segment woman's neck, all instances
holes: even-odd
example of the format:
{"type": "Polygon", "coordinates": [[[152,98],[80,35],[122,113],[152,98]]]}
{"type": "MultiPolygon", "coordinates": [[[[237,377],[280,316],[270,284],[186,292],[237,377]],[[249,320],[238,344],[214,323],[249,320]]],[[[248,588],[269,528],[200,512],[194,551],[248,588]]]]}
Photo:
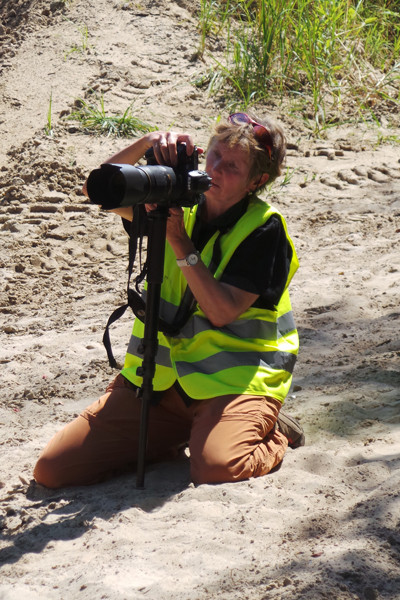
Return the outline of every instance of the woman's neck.
{"type": "Polygon", "coordinates": [[[247,196],[235,204],[227,207],[222,204],[218,203],[211,203],[206,200],[201,206],[201,210],[200,217],[202,221],[208,223],[215,220],[222,215],[226,213],[230,215],[237,212],[241,214],[241,206],[245,203],[247,207],[247,203],[249,196],[247,196]]]}
{"type": "Polygon", "coordinates": [[[215,219],[219,216],[224,212],[221,208],[220,206],[211,206],[206,202],[205,202],[202,208],[201,215],[201,219],[205,222],[209,222],[215,219]]]}

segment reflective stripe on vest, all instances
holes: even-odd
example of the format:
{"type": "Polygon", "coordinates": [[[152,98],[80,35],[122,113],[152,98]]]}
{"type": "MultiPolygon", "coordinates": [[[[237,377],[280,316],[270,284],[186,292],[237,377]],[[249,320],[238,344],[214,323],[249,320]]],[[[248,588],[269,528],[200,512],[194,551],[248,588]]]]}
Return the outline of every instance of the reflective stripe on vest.
{"type": "MultiPolygon", "coordinates": [[[[156,355],[156,362],[160,365],[168,368],[172,368],[170,357],[170,346],[163,346],[159,342],[156,355]]],[[[132,334],[129,343],[128,347],[127,352],[138,357],[142,356],[142,352],[139,352],[139,347],[142,343],[142,338],[139,338],[132,334]]]]}
{"type": "MultiPolygon", "coordinates": [[[[220,328],[219,331],[235,336],[242,339],[249,338],[272,339],[278,339],[295,329],[295,325],[292,311],[278,318],[276,322],[262,321],[255,319],[243,319],[237,320],[230,324],[220,328]]],[[[191,338],[202,332],[206,331],[210,329],[210,324],[207,318],[195,314],[176,337],[181,338],[191,338]]]]}
{"type": "Polygon", "coordinates": [[[221,351],[219,353],[195,363],[185,362],[175,362],[175,366],[179,377],[183,377],[198,372],[208,375],[214,374],[227,368],[227,364],[231,368],[236,366],[251,367],[263,367],[269,369],[277,369],[286,371],[292,374],[296,359],[296,355],[289,353],[274,351],[262,353],[256,352],[229,352],[221,351]]]}
{"type": "MultiPolygon", "coordinates": [[[[240,319],[230,324],[220,328],[220,330],[241,338],[251,338],[276,339],[295,329],[295,324],[292,310],[278,318],[276,322],[264,321],[253,319],[240,319]]],[[[183,327],[176,337],[181,338],[191,338],[203,331],[210,329],[210,321],[204,316],[200,316],[195,314],[183,327]]],[[[172,323],[177,311],[177,306],[170,302],[160,299],[160,306],[159,311],[160,317],[170,323],[172,323]]],[[[146,302],[146,291],[143,291],[143,298],[146,302]]],[[[131,350],[129,345],[128,352],[131,350]]]]}

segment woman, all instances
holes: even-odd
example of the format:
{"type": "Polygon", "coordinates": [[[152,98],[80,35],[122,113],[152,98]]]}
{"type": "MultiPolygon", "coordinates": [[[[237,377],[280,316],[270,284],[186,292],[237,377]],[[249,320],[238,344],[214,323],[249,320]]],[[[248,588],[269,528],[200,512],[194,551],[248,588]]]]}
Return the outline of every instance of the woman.
{"type": "MultiPolygon", "coordinates": [[[[167,238],[160,315],[165,320],[174,319],[188,287],[194,307],[177,335],[169,336],[160,333],[154,380],[154,400],[150,408],[147,458],[156,462],[173,456],[183,444],[189,443],[192,479],[195,483],[226,482],[264,475],[280,463],[290,442],[294,448],[305,442],[301,428],[290,419],[277,417],[289,389],[298,348],[298,338],[291,312],[288,285],[298,266],[295,250],[286,230],[286,224],[278,211],[258,198],[255,193],[280,175],[285,153],[285,139],[281,128],[268,118],[261,124],[244,113],[236,113],[217,126],[210,140],[206,157],[206,171],[213,180],[203,202],[191,208],[171,208],[167,224],[167,238]]],[[[37,481],[51,488],[94,483],[136,463],[140,419],[140,400],[135,393],[143,380],[136,373],[142,361],[140,347],[144,324],[136,318],[123,369],[102,397],[54,437],[42,453],[33,473],[37,481]]],[[[159,163],[174,166],[177,160],[177,143],[185,143],[189,156],[195,148],[190,134],[158,131],[146,135],[112,157],[106,162],[135,164],[151,146],[159,163]]],[[[114,211],[125,219],[132,220],[132,207],[123,207],[114,211]]]]}

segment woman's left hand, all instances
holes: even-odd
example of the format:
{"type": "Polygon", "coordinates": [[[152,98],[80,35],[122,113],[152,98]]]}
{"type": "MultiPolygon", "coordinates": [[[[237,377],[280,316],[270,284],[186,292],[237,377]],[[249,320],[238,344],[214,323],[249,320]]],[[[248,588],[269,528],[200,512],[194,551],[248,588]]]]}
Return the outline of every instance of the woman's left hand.
{"type": "MultiPolygon", "coordinates": [[[[166,239],[176,251],[180,252],[180,250],[186,254],[194,250],[193,244],[188,236],[184,226],[183,211],[181,207],[170,207],[167,222],[166,239]]],[[[145,205],[146,212],[150,212],[159,206],[155,203],[145,205]]]]}

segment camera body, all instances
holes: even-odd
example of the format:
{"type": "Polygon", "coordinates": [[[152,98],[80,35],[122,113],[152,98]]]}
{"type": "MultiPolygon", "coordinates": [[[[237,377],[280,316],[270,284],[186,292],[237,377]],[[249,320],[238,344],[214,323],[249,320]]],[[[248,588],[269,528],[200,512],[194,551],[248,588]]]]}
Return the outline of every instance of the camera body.
{"type": "Polygon", "coordinates": [[[174,168],[157,164],[152,147],[146,152],[147,166],[134,166],[126,164],[118,164],[106,163],[91,172],[87,181],[87,189],[89,198],[92,203],[100,205],[103,209],[108,210],[140,204],[152,203],[168,207],[176,207],[193,206],[199,202],[202,195],[210,187],[211,179],[205,171],[198,170],[198,153],[196,147],[192,155],[188,156],[186,150],[186,144],[180,142],[177,146],[178,164],[174,168]]]}

